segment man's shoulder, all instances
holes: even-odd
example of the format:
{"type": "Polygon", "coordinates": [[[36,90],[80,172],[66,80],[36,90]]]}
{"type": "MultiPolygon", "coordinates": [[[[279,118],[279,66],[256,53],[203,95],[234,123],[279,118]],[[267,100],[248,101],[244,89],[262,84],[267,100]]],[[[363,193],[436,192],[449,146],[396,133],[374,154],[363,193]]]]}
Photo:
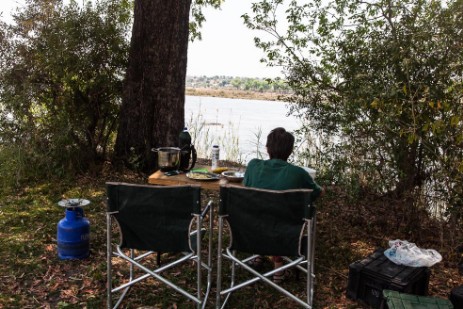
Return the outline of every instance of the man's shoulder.
{"type": "Polygon", "coordinates": [[[290,169],[295,172],[302,173],[306,173],[306,171],[301,167],[288,162],[287,168],[290,169]]]}
{"type": "Polygon", "coordinates": [[[247,166],[249,167],[255,165],[262,164],[260,163],[264,162],[264,160],[255,158],[250,161],[249,162],[247,166]]]}

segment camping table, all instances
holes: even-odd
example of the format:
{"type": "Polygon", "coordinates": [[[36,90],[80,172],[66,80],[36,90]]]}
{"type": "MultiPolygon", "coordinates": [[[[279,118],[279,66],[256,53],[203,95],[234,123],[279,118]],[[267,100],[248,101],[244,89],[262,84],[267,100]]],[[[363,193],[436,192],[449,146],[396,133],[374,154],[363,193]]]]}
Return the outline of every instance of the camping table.
{"type": "MultiPolygon", "coordinates": [[[[215,180],[198,181],[190,179],[186,177],[186,173],[182,172],[180,175],[167,176],[163,174],[165,173],[159,170],[149,176],[148,181],[149,184],[166,186],[173,185],[192,185],[190,184],[200,185],[202,189],[216,191],[218,192],[220,190],[220,186],[229,183],[235,185],[241,186],[241,183],[233,182],[229,182],[225,179],[215,180]]],[[[205,166],[195,166],[195,168],[208,168],[205,166]]]]}

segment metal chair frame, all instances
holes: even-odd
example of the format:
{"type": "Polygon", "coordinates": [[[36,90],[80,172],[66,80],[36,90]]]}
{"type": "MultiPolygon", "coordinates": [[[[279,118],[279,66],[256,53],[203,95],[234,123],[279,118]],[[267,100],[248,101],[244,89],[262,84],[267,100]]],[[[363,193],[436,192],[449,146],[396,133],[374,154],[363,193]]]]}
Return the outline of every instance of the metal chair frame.
{"type": "MultiPolygon", "coordinates": [[[[181,294],[190,300],[196,303],[197,308],[205,308],[206,303],[211,289],[212,277],[212,240],[211,233],[213,226],[213,206],[211,200],[200,214],[192,214],[192,218],[189,225],[189,242],[190,252],[184,252],[180,258],[165,265],[160,266],[155,269],[150,269],[142,264],[142,260],[153,254],[157,253],[158,263],[160,262],[160,252],[136,250],[128,248],[128,254],[126,254],[121,246],[123,235],[118,220],[113,216],[119,212],[106,211],[107,226],[107,308],[118,308],[133,285],[147,278],[152,277],[160,281],[181,294]],[[172,268],[189,261],[193,261],[196,263],[197,283],[197,290],[196,295],[177,285],[164,277],[162,273],[172,268]],[[118,257],[129,263],[129,281],[116,287],[113,287],[112,278],[112,257],[118,257]],[[209,212],[208,232],[209,238],[207,259],[204,262],[201,251],[202,245],[202,236],[207,229],[202,228],[203,220],[209,212]],[[113,222],[117,223],[121,236],[120,243],[115,246],[116,251],[113,251],[112,236],[112,228],[113,222]],[[202,273],[203,268],[207,271],[207,285],[203,292],[202,273]],[[122,292],[113,307],[113,293],[122,292]],[[146,273],[135,278],[135,267],[146,273]],[[194,235],[196,235],[196,253],[191,242],[194,235]]],[[[119,185],[138,186],[123,183],[107,183],[111,185],[119,185]]],[[[151,186],[137,185],[143,187],[149,187],[156,188],[156,186],[151,186]]],[[[189,186],[199,188],[199,186],[189,186]]]]}
{"type": "MultiPolygon", "coordinates": [[[[251,284],[261,281],[265,283],[296,302],[303,307],[311,309],[313,304],[314,268],[315,226],[315,212],[314,210],[310,218],[301,218],[303,221],[300,232],[298,249],[299,255],[295,257],[281,256],[287,263],[281,267],[264,273],[258,271],[245,263],[258,256],[256,253],[245,258],[236,257],[237,251],[230,249],[233,242],[233,236],[230,231],[230,242],[228,246],[223,248],[224,235],[225,231],[225,223],[230,224],[228,220],[229,214],[219,215],[218,224],[218,243],[217,266],[217,285],[216,308],[224,308],[233,292],[251,284]],[[269,277],[276,273],[294,267],[306,274],[306,288],[307,298],[304,300],[298,297],[286,289],[275,283],[269,277]],[[224,258],[231,261],[231,267],[230,286],[222,290],[222,274],[223,264],[222,262],[224,258]],[[238,268],[244,269],[255,277],[240,283],[235,283],[236,272],[238,268]],[[307,248],[307,252],[302,252],[303,247],[307,248]],[[307,241],[304,247],[303,241],[307,241]],[[226,298],[222,302],[222,297],[226,298]]],[[[268,191],[269,194],[284,194],[289,191],[304,191],[308,193],[312,191],[307,189],[279,191],[248,188],[241,188],[247,190],[268,191]]],[[[301,205],[301,207],[308,207],[313,209],[313,205],[301,205]]],[[[254,205],[246,205],[250,208],[254,205]]],[[[220,203],[224,202],[221,199],[220,203]]]]}

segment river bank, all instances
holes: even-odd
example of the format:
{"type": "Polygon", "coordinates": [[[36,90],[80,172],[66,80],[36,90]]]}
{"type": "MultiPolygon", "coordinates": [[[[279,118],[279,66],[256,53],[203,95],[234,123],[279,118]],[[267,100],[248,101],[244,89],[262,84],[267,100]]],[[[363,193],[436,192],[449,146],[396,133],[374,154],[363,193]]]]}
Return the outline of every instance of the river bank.
{"type": "Polygon", "coordinates": [[[272,101],[284,101],[284,94],[269,92],[260,92],[240,90],[224,88],[198,88],[186,87],[186,95],[195,96],[200,96],[217,97],[237,99],[261,100],[272,101]]]}

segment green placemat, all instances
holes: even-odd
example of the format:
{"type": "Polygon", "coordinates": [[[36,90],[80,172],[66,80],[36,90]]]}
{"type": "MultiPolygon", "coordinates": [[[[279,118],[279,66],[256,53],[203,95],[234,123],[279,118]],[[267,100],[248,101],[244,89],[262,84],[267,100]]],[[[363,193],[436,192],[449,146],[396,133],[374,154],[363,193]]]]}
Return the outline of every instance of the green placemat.
{"type": "Polygon", "coordinates": [[[196,172],[207,173],[210,171],[205,168],[196,168],[194,169],[189,170],[192,172],[196,172]]]}

